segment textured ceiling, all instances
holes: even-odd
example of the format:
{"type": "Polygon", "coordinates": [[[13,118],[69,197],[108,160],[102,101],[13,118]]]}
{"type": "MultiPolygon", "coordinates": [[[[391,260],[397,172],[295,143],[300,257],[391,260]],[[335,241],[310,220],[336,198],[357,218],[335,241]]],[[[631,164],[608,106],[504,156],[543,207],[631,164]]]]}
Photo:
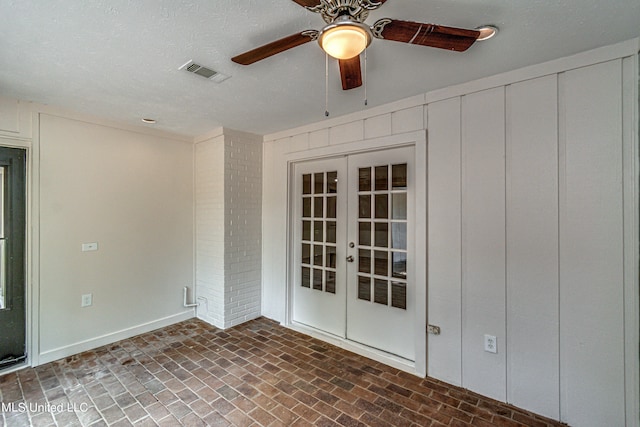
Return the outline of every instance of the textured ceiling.
{"type": "MultiPolygon", "coordinates": [[[[308,11],[289,0],[0,0],[0,95],[63,107],[131,124],[139,124],[142,117],[156,118],[155,128],[191,136],[201,135],[219,126],[263,134],[323,120],[325,108],[325,56],[315,42],[309,43],[246,67],[230,62],[232,56],[304,29],[321,29],[324,23],[319,15],[308,11]],[[191,59],[232,77],[219,85],[177,69],[191,59]]],[[[367,52],[367,95],[370,107],[455,84],[538,63],[640,36],[640,0],[388,0],[380,9],[371,13],[367,23],[386,17],[468,28],[490,23],[500,27],[500,34],[490,41],[475,44],[465,54],[375,39],[367,52]]],[[[331,59],[329,81],[329,108],[332,117],[364,109],[364,88],[341,91],[337,63],[331,59]]]]}

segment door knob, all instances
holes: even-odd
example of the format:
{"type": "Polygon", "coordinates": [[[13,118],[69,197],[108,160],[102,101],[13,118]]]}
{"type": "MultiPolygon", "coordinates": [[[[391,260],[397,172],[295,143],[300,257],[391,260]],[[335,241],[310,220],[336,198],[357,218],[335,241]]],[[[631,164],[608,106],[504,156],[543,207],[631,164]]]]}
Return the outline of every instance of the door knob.
{"type": "Polygon", "coordinates": [[[354,262],[354,257],[350,255],[351,256],[349,256],[346,258],[347,262],[354,262]]]}

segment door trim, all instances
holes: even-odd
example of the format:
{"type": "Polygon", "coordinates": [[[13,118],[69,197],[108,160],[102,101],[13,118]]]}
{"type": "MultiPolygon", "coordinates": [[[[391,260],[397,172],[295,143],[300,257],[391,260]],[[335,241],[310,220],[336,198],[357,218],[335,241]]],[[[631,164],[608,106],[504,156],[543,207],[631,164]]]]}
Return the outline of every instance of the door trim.
{"type": "Polygon", "coordinates": [[[286,240],[287,244],[286,271],[287,283],[285,295],[285,320],[282,325],[321,340],[404,371],[423,377],[427,375],[427,338],[426,334],[427,316],[427,146],[426,131],[420,131],[338,145],[327,146],[287,155],[287,233],[286,240]],[[325,159],[401,147],[413,146],[415,150],[415,211],[415,245],[416,263],[415,272],[416,284],[425,284],[421,286],[416,286],[416,309],[414,314],[415,330],[414,336],[415,350],[415,362],[341,338],[336,337],[294,322],[292,318],[293,293],[292,288],[294,261],[293,257],[294,239],[292,229],[295,219],[293,208],[296,196],[293,192],[294,167],[297,162],[325,159]]]}

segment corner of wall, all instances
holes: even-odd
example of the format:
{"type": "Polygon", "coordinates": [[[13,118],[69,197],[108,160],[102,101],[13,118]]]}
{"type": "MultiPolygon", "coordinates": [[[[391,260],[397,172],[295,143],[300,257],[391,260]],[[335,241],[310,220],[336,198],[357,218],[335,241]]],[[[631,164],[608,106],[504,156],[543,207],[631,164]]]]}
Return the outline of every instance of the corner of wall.
{"type": "Polygon", "coordinates": [[[260,316],[261,310],[261,280],[262,242],[261,238],[262,206],[262,151],[263,138],[258,135],[221,128],[198,140],[195,154],[196,172],[196,280],[198,297],[207,299],[206,312],[198,314],[200,318],[218,327],[226,328],[260,316]]]}

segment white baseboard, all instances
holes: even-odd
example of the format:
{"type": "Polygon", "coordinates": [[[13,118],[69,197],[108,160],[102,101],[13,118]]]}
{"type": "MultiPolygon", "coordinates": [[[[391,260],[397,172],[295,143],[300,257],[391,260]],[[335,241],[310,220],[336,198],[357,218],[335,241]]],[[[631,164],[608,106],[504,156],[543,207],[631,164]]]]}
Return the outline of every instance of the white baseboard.
{"type": "Polygon", "coordinates": [[[126,339],[189,319],[194,318],[194,309],[183,312],[121,330],[79,342],[66,346],[42,352],[39,355],[39,365],[44,364],[76,354],[126,339]]]}

